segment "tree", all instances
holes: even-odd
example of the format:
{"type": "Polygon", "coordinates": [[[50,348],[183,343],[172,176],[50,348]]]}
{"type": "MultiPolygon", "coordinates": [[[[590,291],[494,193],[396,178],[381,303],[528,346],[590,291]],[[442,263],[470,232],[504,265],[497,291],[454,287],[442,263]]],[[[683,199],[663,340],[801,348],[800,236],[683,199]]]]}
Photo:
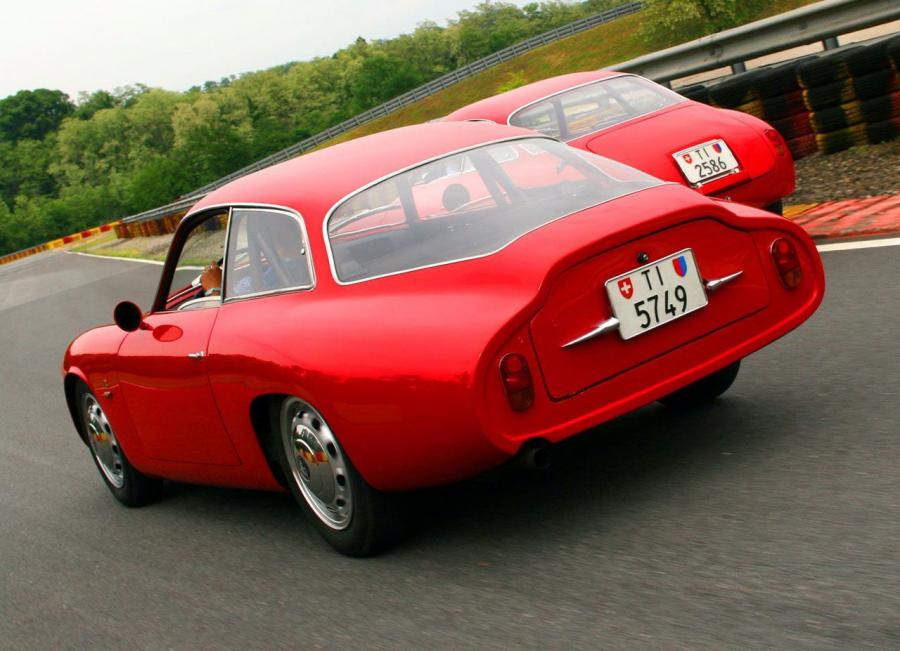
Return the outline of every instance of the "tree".
{"type": "Polygon", "coordinates": [[[41,140],[48,133],[55,130],[66,116],[73,112],[74,106],[67,95],[59,90],[38,89],[33,91],[23,90],[0,101],[0,140],[15,142],[23,138],[41,140]]]}
{"type": "Polygon", "coordinates": [[[106,90],[99,90],[91,94],[85,93],[79,93],[77,106],[74,112],[74,117],[84,120],[91,118],[96,112],[103,109],[112,108],[118,105],[118,99],[106,90]]]}
{"type": "Polygon", "coordinates": [[[352,77],[350,84],[352,103],[355,112],[360,112],[380,104],[417,86],[423,81],[410,64],[400,59],[379,54],[364,58],[361,64],[352,77]]]}
{"type": "Polygon", "coordinates": [[[765,0],[646,0],[640,34],[642,38],[658,46],[665,46],[683,42],[738,25],[757,12],[769,2],[765,0]]]}

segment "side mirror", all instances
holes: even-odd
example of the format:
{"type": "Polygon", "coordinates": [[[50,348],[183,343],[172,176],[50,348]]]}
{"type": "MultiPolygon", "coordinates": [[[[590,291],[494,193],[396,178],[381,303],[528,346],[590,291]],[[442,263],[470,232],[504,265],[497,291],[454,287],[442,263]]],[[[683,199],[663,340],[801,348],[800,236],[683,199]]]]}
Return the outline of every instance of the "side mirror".
{"type": "Polygon", "coordinates": [[[143,325],[143,315],[140,309],[135,303],[128,301],[122,301],[114,308],[114,323],[125,332],[132,332],[138,330],[143,325]]]}

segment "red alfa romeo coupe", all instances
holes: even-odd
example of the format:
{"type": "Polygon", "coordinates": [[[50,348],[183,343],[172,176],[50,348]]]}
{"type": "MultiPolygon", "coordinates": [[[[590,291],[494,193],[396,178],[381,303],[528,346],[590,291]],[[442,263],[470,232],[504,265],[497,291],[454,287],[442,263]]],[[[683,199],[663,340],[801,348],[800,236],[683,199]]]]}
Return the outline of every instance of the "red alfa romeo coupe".
{"type": "Polygon", "coordinates": [[[661,179],[685,184],[705,194],[763,208],[781,214],[781,199],[794,191],[795,182],[793,159],[781,135],[763,120],[741,112],[716,108],[687,99],[647,79],[629,74],[601,70],[563,75],[536,82],[463,107],[447,116],[445,120],[487,120],[536,130],[579,148],[625,163],[661,179]]]}
{"type": "Polygon", "coordinates": [[[529,130],[487,123],[442,122],[393,130],[314,152],[234,181],[200,201],[183,220],[173,239],[154,302],[145,314],[129,301],[115,307],[114,324],[90,330],[71,343],[63,363],[65,394],[76,427],[115,498],[133,507],[159,498],[163,479],[267,490],[290,490],[324,537],[344,554],[366,555],[380,548],[395,534],[402,515],[397,492],[468,478],[516,456],[555,443],[655,400],[681,407],[713,399],[734,382],[741,359],[795,328],[815,311],[825,291],[822,265],[811,239],[792,222],[755,208],[719,201],[529,130]]]}

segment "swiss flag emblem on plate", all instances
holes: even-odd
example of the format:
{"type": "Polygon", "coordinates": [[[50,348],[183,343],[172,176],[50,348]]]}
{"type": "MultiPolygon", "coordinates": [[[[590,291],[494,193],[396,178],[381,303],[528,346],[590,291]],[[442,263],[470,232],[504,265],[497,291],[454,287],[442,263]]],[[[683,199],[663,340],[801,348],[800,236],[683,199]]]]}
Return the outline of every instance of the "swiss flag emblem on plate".
{"type": "Polygon", "coordinates": [[[633,294],[634,289],[629,277],[618,280],[618,288],[622,296],[626,299],[630,299],[633,294]]]}

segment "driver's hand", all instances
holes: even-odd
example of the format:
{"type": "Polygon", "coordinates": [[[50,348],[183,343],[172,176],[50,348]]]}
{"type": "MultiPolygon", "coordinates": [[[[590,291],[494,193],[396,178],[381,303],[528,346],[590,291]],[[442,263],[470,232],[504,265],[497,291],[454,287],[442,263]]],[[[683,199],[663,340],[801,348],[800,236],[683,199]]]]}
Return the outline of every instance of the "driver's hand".
{"type": "Polygon", "coordinates": [[[217,290],[221,291],[222,277],[222,269],[214,262],[204,269],[200,276],[200,283],[205,293],[208,293],[213,290],[217,290]]]}

